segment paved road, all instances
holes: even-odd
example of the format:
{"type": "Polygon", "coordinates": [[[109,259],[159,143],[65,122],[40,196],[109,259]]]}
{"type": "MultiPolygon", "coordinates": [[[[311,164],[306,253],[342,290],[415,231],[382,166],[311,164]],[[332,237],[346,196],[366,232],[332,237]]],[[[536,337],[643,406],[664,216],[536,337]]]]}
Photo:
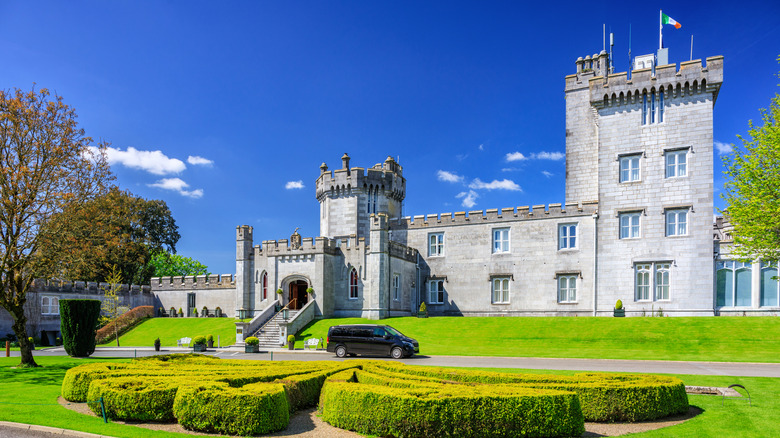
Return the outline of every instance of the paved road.
{"type": "MultiPolygon", "coordinates": [[[[764,377],[780,377],[780,363],[747,363],[701,362],[627,360],[577,359],[498,357],[458,356],[416,356],[401,360],[407,364],[441,366],[508,368],[629,372],[713,375],[764,377]]],[[[208,354],[223,358],[259,360],[350,360],[337,358],[332,354],[322,351],[292,351],[282,349],[256,354],[246,354],[236,348],[221,348],[207,351],[208,354]]],[[[157,353],[150,348],[127,348],[99,347],[92,357],[140,357],[161,354],[188,352],[186,348],[171,348],[157,353]]],[[[66,355],[62,347],[38,350],[34,353],[41,356],[66,355]]],[[[391,360],[383,357],[372,357],[372,359],[391,360]]],[[[18,356],[19,352],[11,352],[12,356],[18,356]]]]}

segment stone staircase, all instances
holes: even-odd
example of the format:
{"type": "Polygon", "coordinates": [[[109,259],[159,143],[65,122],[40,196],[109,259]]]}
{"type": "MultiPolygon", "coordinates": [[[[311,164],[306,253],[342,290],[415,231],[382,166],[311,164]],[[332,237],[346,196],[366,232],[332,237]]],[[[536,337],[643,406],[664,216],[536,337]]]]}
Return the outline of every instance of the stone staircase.
{"type": "MultiPolygon", "coordinates": [[[[283,313],[281,311],[277,313],[257,331],[250,335],[259,338],[259,348],[279,348],[283,346],[279,344],[280,329],[278,323],[283,320],[283,313]]],[[[288,319],[292,319],[298,312],[297,310],[289,310],[288,319]]]]}

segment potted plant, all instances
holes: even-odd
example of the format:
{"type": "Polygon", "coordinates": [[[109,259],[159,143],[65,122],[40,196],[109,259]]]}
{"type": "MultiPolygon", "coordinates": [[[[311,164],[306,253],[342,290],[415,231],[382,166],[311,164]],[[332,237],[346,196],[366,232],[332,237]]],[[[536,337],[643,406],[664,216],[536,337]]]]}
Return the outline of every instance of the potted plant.
{"type": "Polygon", "coordinates": [[[314,293],[314,289],[311,287],[310,287],[306,289],[307,296],[308,295],[312,297],[313,297],[314,293]]]}
{"type": "Polygon", "coordinates": [[[213,335],[209,334],[206,336],[207,344],[208,348],[213,348],[214,346],[214,342],[213,335]]]}
{"type": "Polygon", "coordinates": [[[220,307],[216,307],[215,312],[215,316],[218,318],[222,317],[222,309],[220,307]]]}
{"type": "Polygon", "coordinates": [[[426,302],[422,302],[419,308],[418,315],[417,313],[418,318],[427,318],[428,316],[427,307],[425,303],[426,302]]]}
{"type": "Polygon", "coordinates": [[[294,350],[295,348],[295,335],[288,335],[287,337],[288,349],[290,350],[294,350]]]}
{"type": "Polygon", "coordinates": [[[201,316],[203,317],[207,317],[208,315],[208,309],[205,305],[202,309],[201,316]]]}
{"type": "Polygon", "coordinates": [[[203,336],[196,336],[193,340],[193,351],[196,352],[205,352],[206,350],[206,338],[203,336]]]}
{"type": "Polygon", "coordinates": [[[180,307],[178,311],[178,317],[183,317],[183,311],[181,307],[180,307]]]}
{"type": "Polygon", "coordinates": [[[613,316],[616,317],[625,317],[625,308],[623,308],[623,306],[622,301],[618,299],[616,303],[615,307],[613,311],[613,316]]]}
{"type": "Polygon", "coordinates": [[[177,315],[176,309],[173,307],[171,307],[170,310],[169,316],[172,317],[176,317],[177,315]]]}
{"type": "Polygon", "coordinates": [[[281,297],[283,293],[283,289],[280,288],[276,290],[276,293],[281,297]]]}
{"type": "Polygon", "coordinates": [[[259,353],[259,340],[257,337],[251,336],[252,337],[248,337],[245,341],[245,353],[259,353]]]}
{"type": "Polygon", "coordinates": [[[158,351],[159,353],[161,346],[161,342],[159,338],[159,337],[155,339],[154,344],[155,351],[158,351]]]}
{"type": "Polygon", "coordinates": [[[164,311],[164,310],[161,306],[158,310],[158,317],[163,317],[165,312],[164,311]]]}

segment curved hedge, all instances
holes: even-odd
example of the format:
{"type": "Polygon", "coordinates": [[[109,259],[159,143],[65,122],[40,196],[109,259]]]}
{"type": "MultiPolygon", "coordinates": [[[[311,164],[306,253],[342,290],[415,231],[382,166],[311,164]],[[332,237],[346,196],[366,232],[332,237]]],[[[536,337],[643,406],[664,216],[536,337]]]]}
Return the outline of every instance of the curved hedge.
{"type": "Polygon", "coordinates": [[[687,411],[688,406],[683,384],[678,379],[658,376],[586,373],[569,376],[498,373],[403,365],[399,363],[361,360],[341,362],[323,361],[306,362],[286,361],[279,362],[224,360],[208,356],[179,354],[144,358],[121,364],[88,364],[70,369],[63,380],[62,395],[67,400],[81,402],[103,399],[109,418],[137,421],[177,421],[186,429],[240,435],[254,435],[286,429],[292,411],[319,403],[323,419],[335,426],[373,435],[420,436],[579,436],[584,430],[584,421],[639,421],[687,411]]]}

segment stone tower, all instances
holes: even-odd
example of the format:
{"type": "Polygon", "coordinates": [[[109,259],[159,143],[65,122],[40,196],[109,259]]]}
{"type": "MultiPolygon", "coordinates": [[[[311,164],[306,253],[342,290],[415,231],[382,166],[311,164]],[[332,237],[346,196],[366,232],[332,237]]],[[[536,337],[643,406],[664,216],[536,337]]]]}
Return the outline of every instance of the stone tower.
{"type": "Polygon", "coordinates": [[[254,270],[253,249],[253,227],[246,225],[241,225],[236,228],[236,303],[237,309],[254,310],[254,291],[252,274],[254,270]]]}
{"type": "Polygon", "coordinates": [[[402,203],[405,197],[405,180],[402,167],[393,158],[388,156],[384,163],[377,164],[370,168],[349,167],[350,157],[345,153],[342,157],[342,167],[330,172],[325,162],[320,166],[321,173],[316,182],[316,197],[320,204],[320,235],[331,238],[342,238],[352,236],[365,238],[368,245],[370,239],[370,214],[385,213],[389,219],[400,219],[402,214],[402,203]]]}

